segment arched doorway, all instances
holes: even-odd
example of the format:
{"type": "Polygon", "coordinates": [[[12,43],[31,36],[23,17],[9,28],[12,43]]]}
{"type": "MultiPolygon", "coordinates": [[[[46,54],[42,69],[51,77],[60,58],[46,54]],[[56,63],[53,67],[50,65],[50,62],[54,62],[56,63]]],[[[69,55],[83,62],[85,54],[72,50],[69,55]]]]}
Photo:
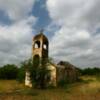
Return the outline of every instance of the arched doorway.
{"type": "Polygon", "coordinates": [[[33,58],[33,66],[35,67],[39,67],[40,63],[40,59],[39,55],[35,55],[33,58]]]}

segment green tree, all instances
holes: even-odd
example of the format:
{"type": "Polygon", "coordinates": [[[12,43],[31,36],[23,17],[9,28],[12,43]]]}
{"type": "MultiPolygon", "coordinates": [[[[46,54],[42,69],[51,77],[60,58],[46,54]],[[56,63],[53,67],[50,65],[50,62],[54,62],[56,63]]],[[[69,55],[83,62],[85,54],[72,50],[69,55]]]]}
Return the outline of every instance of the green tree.
{"type": "Polygon", "coordinates": [[[27,60],[26,60],[20,63],[19,69],[17,77],[17,80],[20,82],[24,82],[25,80],[25,73],[28,68],[29,70],[32,65],[32,62],[31,61],[33,60],[29,59],[27,60]]]}
{"type": "Polygon", "coordinates": [[[48,69],[47,71],[47,66],[46,68],[48,60],[45,61],[45,63],[42,63],[42,60],[40,65],[38,59],[35,59],[33,62],[33,59],[29,59],[27,60],[26,60],[20,64],[20,66],[18,74],[18,79],[21,83],[22,82],[25,80],[25,72],[27,69],[30,73],[30,75],[31,81],[33,85],[31,86],[38,88],[45,88],[46,86],[46,84],[48,80],[47,79],[47,75],[49,71],[48,69]]]}
{"type": "Polygon", "coordinates": [[[4,65],[4,66],[0,68],[0,78],[3,79],[16,79],[17,77],[18,71],[18,67],[16,65],[12,64],[6,64],[8,65],[4,65]]]}
{"type": "Polygon", "coordinates": [[[43,64],[41,60],[41,64],[37,64],[37,63],[36,59],[35,59],[30,67],[31,78],[33,85],[34,86],[38,88],[45,88],[46,86],[46,84],[48,80],[47,81],[47,76],[49,72],[49,70],[47,68],[47,64],[48,60],[44,61],[46,62],[44,63],[43,64]]]}

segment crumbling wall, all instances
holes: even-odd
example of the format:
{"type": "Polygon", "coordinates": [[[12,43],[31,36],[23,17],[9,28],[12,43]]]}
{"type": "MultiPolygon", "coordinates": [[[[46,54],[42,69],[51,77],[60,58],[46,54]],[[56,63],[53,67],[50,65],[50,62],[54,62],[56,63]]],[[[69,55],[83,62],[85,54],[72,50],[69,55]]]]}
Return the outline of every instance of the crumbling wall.
{"type": "Polygon", "coordinates": [[[58,64],[57,71],[57,82],[61,81],[62,80],[69,82],[69,83],[77,81],[78,77],[78,70],[72,65],[68,63],[64,63],[62,64],[58,64]]]}

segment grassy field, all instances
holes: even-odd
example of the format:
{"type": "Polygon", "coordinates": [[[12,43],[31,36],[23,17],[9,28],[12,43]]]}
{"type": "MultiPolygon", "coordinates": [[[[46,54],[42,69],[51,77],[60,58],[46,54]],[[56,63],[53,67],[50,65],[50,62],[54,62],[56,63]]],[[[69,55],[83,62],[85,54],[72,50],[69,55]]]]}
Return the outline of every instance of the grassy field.
{"type": "Polygon", "coordinates": [[[10,81],[12,80],[0,80],[0,100],[100,100],[100,83],[99,78],[87,76],[88,77],[84,76],[86,77],[82,77],[83,81],[68,85],[66,85],[66,86],[62,88],[46,89],[44,90],[32,89],[25,87],[24,84],[21,84],[14,80],[10,81]]]}

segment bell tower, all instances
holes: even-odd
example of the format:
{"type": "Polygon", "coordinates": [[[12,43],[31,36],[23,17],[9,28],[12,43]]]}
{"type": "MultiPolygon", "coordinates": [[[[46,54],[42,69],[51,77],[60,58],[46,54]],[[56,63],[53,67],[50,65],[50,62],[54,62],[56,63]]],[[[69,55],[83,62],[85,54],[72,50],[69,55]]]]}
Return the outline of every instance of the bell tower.
{"type": "MultiPolygon", "coordinates": [[[[48,61],[49,46],[49,42],[47,38],[43,33],[44,32],[40,32],[40,33],[36,35],[33,37],[32,46],[32,55],[33,63],[33,67],[38,68],[38,67],[41,68],[42,67],[44,71],[45,69],[44,70],[45,66],[47,70],[49,70],[48,74],[46,75],[45,80],[44,80],[46,84],[45,83],[46,86],[53,85],[51,86],[56,86],[56,65],[53,64],[49,62],[48,61]]],[[[27,69],[26,71],[25,84],[25,85],[31,87],[32,87],[32,84],[30,78],[30,73],[27,69]]]]}
{"type": "Polygon", "coordinates": [[[35,64],[36,68],[38,65],[44,64],[48,58],[48,51],[49,43],[47,37],[42,33],[44,32],[40,32],[39,34],[34,37],[33,36],[33,41],[32,50],[33,62],[35,60],[36,61],[35,64]]]}

